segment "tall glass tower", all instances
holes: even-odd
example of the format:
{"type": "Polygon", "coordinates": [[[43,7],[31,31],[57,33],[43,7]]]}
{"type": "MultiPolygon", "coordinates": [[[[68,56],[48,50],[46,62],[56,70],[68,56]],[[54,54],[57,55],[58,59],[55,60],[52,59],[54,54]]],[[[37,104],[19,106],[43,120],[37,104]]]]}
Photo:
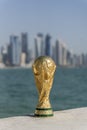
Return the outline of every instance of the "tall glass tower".
{"type": "Polygon", "coordinates": [[[40,57],[38,56],[43,56],[44,54],[44,47],[45,49],[43,39],[43,34],[42,33],[38,33],[35,38],[34,40],[35,42],[35,58],[40,57]]]}
{"type": "Polygon", "coordinates": [[[22,33],[21,36],[22,48],[22,52],[26,53],[27,55],[28,49],[28,34],[26,33],[22,33]]]}
{"type": "Polygon", "coordinates": [[[10,43],[11,49],[10,47],[11,51],[11,59],[12,57],[11,61],[12,63],[10,64],[14,65],[18,65],[16,66],[20,65],[21,51],[21,45],[19,41],[18,36],[12,36],[14,35],[10,36],[10,43]]]}
{"type": "Polygon", "coordinates": [[[45,38],[45,55],[47,56],[51,56],[51,45],[50,41],[51,37],[48,33],[45,38]]]}

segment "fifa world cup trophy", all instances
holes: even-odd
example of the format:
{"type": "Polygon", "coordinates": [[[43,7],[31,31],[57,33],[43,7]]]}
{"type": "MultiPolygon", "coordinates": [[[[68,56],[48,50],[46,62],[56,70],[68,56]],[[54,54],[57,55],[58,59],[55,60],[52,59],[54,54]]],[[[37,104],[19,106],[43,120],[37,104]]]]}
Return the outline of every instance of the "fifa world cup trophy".
{"type": "Polygon", "coordinates": [[[39,96],[38,104],[35,111],[35,116],[43,117],[48,116],[53,116],[53,113],[51,105],[49,100],[50,90],[51,90],[54,76],[54,71],[55,73],[56,66],[54,62],[50,57],[46,56],[41,56],[37,58],[33,64],[33,66],[32,66],[34,74],[35,80],[36,85],[38,90],[39,96]]]}

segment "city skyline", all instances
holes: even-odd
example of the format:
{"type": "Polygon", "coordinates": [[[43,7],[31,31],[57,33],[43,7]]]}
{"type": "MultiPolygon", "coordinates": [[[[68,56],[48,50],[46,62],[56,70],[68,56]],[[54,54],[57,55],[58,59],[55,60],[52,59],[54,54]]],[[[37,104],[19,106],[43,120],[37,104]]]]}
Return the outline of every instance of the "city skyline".
{"type": "Polygon", "coordinates": [[[44,1],[36,0],[12,0],[14,1],[8,0],[0,0],[0,46],[9,42],[9,35],[14,34],[19,35],[21,31],[22,32],[28,32],[29,37],[29,41],[30,47],[34,48],[34,40],[33,40],[37,33],[40,32],[44,34],[45,35],[48,33],[52,36],[51,41],[53,45],[55,44],[55,40],[58,39],[64,40],[62,41],[65,42],[68,47],[74,51],[74,53],[78,53],[78,54],[83,52],[86,53],[87,51],[87,35],[86,37],[87,31],[87,1],[85,0],[72,0],[74,1],[69,0],[63,1],[65,0],[48,0],[44,1]]]}
{"type": "Polygon", "coordinates": [[[31,67],[33,62],[37,57],[45,55],[46,56],[50,56],[55,62],[57,66],[74,67],[87,67],[87,53],[82,53],[79,55],[78,55],[74,53],[67,47],[65,43],[62,42],[58,39],[56,40],[54,45],[51,44],[51,37],[53,37],[49,34],[46,34],[44,37],[43,34],[39,32],[36,36],[34,40],[34,51],[33,53],[32,49],[28,48],[29,45],[28,40],[28,34],[27,32],[23,32],[19,35],[21,36],[15,35],[10,35],[9,38],[9,43],[6,47],[2,46],[0,49],[0,66],[5,67],[13,66],[13,67],[17,66],[24,67],[31,67]]]}

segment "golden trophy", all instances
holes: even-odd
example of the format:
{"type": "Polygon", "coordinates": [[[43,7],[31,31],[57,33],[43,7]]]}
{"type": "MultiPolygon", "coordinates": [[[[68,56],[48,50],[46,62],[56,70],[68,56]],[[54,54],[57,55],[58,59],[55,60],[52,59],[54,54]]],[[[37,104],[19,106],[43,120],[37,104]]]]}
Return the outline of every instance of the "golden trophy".
{"type": "Polygon", "coordinates": [[[50,89],[51,91],[54,75],[54,71],[55,73],[56,66],[54,62],[50,57],[46,56],[41,56],[37,58],[33,64],[32,68],[33,68],[34,75],[36,84],[38,91],[39,95],[39,99],[38,104],[35,111],[35,116],[43,117],[48,116],[53,116],[53,113],[52,108],[50,104],[49,99],[50,89]]]}

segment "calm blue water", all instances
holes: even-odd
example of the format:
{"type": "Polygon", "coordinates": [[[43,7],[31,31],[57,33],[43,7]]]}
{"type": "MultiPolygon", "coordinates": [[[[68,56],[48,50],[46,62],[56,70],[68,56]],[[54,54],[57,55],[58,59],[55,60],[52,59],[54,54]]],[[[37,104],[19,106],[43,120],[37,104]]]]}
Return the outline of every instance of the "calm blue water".
{"type": "MultiPolygon", "coordinates": [[[[31,69],[6,69],[4,70],[0,70],[0,118],[5,117],[21,115],[29,115],[30,113],[34,113],[35,108],[37,104],[38,97],[36,88],[35,86],[33,74],[31,69]]],[[[53,86],[50,97],[51,105],[52,103],[53,110],[60,110],[74,108],[83,107],[87,107],[87,68],[76,68],[68,69],[64,68],[60,68],[56,70],[53,86]]]]}

